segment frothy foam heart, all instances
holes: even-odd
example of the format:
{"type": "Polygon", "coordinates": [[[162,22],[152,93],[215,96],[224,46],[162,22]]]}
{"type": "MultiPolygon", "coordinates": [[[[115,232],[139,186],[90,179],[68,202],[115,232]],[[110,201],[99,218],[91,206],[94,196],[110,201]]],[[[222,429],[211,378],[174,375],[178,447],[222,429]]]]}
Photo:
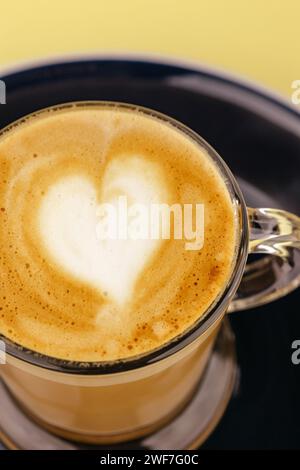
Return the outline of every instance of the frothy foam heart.
{"type": "Polygon", "coordinates": [[[140,203],[144,204],[161,203],[168,201],[168,193],[161,169],[153,162],[144,160],[141,156],[126,156],[112,160],[106,167],[100,188],[96,188],[86,176],[76,175],[65,177],[52,185],[42,200],[38,217],[40,233],[45,246],[55,262],[69,274],[91,285],[113,300],[117,305],[123,305],[130,300],[136,283],[144,267],[161,244],[161,240],[102,240],[98,238],[96,228],[99,221],[97,214],[99,206],[102,202],[109,203],[116,205],[118,195],[126,196],[130,204],[140,203]]]}

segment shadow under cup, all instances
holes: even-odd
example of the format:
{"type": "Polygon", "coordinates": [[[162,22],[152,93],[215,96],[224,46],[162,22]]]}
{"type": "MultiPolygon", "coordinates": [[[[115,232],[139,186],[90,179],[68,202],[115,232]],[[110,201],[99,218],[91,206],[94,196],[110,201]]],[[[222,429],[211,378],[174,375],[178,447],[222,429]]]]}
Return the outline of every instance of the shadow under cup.
{"type": "MultiPolygon", "coordinates": [[[[7,363],[0,368],[1,376],[10,391],[27,413],[49,430],[63,437],[83,442],[104,444],[124,441],[137,438],[152,432],[170,420],[187,404],[200,381],[208,361],[223,318],[233,298],[242,278],[248,253],[249,234],[247,210],[240,190],[228,167],[213,149],[195,133],[183,125],[159,113],[138,107],[139,111],[155,117],[174,126],[199,145],[204,147],[217,166],[227,185],[238,219],[238,230],[236,256],[231,277],[220,295],[206,313],[188,330],[170,342],[147,354],[125,360],[103,363],[78,363],[52,358],[25,349],[5,339],[7,356],[7,363]]],[[[137,110],[137,106],[118,104],[119,106],[137,110]]],[[[116,106],[116,103],[101,103],[101,105],[116,106]]],[[[83,105],[92,106],[100,102],[90,102],[83,105]]],[[[74,104],[82,107],[83,103],[74,104]]]]}

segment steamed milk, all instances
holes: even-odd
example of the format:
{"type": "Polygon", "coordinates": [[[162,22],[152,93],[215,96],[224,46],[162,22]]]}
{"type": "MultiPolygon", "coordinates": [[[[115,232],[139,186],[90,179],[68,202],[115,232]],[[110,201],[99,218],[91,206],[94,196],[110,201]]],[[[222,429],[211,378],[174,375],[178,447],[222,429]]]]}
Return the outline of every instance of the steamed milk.
{"type": "Polygon", "coordinates": [[[226,186],[206,151],[174,127],[142,112],[98,105],[81,107],[75,106],[57,111],[43,112],[0,136],[0,333],[22,346],[54,357],[78,361],[109,361],[149,352],[181,334],[197,321],[224,289],[232,270],[236,241],[235,213],[226,186]],[[205,241],[201,250],[185,250],[185,240],[99,240],[96,235],[97,209],[102,202],[114,203],[119,196],[126,196],[131,203],[205,204],[205,241]]]}

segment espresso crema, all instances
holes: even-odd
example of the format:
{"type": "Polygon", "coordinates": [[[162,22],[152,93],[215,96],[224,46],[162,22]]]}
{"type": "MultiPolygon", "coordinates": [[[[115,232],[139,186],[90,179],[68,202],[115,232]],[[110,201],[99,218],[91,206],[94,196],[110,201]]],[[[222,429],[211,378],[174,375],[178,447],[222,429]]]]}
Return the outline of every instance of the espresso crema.
{"type": "Polygon", "coordinates": [[[237,226],[235,210],[227,188],[216,166],[203,148],[174,126],[141,111],[98,104],[91,106],[71,106],[55,110],[46,110],[9,129],[0,136],[0,333],[22,346],[53,357],[76,361],[112,361],[146,353],[159,347],[186,331],[203,315],[224,289],[232,272],[235,255],[237,226]],[[103,203],[115,204],[120,196],[127,198],[129,204],[204,204],[204,244],[200,250],[186,250],[186,239],[119,239],[105,240],[97,238],[98,208],[103,203]]]}

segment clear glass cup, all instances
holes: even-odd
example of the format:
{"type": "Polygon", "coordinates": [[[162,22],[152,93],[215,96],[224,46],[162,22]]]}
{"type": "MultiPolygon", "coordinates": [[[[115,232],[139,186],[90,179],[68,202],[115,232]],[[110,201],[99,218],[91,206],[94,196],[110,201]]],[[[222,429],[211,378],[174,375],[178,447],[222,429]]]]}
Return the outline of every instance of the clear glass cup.
{"type": "MultiPolygon", "coordinates": [[[[0,375],[10,391],[22,407],[36,420],[56,434],[79,441],[94,443],[112,443],[136,438],[154,431],[168,421],[181,410],[191,397],[206,367],[216,337],[226,313],[255,307],[279,298],[299,286],[300,280],[300,219],[295,215],[281,210],[266,208],[255,209],[246,207],[240,188],[230,170],[214,149],[197,134],[182,124],[155,111],[132,105],[108,102],[78,102],[53,107],[30,115],[25,119],[30,120],[46,112],[56,112],[72,106],[102,106],[124,108],[141,112],[154,117],[173,126],[207,151],[224,179],[237,212],[239,232],[237,243],[237,255],[234,270],[221,295],[191,328],[170,342],[158,349],[141,356],[120,361],[101,363],[77,363],[53,358],[25,349],[5,338],[8,364],[0,366],[0,375]],[[246,265],[248,255],[255,253],[267,255],[246,265]]],[[[0,135],[9,132],[11,128],[24,123],[24,118],[1,131],[0,135]]]]}

